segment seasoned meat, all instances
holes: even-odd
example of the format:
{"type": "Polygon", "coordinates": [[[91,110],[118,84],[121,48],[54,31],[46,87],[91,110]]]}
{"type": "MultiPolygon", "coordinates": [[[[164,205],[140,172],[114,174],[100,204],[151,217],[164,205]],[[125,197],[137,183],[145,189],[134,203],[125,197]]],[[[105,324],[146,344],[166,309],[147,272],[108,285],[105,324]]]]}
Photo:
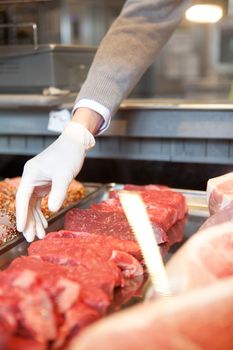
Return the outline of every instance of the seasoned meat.
{"type": "Polygon", "coordinates": [[[12,212],[4,210],[0,210],[0,245],[16,237],[18,233],[17,234],[16,223],[16,218],[14,212],[12,212]]]}

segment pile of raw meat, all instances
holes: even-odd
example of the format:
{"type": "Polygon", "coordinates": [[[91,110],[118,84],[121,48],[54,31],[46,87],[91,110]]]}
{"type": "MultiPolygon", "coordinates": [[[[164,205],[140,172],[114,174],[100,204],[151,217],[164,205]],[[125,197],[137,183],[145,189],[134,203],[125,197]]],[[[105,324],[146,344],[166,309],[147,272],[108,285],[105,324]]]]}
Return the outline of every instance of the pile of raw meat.
{"type": "MultiPolygon", "coordinates": [[[[19,234],[16,229],[15,206],[15,201],[16,193],[20,180],[20,176],[15,178],[7,179],[0,181],[0,245],[4,244],[14,238],[19,234]]],[[[79,181],[73,180],[68,190],[67,195],[62,207],[63,208],[78,200],[84,196],[84,187],[79,181]]],[[[42,198],[42,203],[41,205],[44,216],[48,219],[52,214],[48,208],[48,197],[42,198]]]]}
{"type": "MultiPolygon", "coordinates": [[[[32,243],[28,250],[28,256],[20,257],[14,260],[7,269],[0,274],[0,350],[25,349],[41,350],[66,348],[69,341],[85,327],[120,307],[135,295],[139,294],[145,278],[145,271],[140,250],[136,242],[120,205],[117,191],[111,193],[111,199],[95,205],[89,209],[74,209],[68,212],[65,218],[65,225],[64,230],[48,233],[45,239],[32,243]]],[[[185,216],[187,209],[183,195],[164,187],[158,186],[137,187],[128,185],[126,189],[140,192],[149,214],[158,242],[162,244],[168,244],[171,231],[171,245],[179,235],[174,235],[175,227],[179,227],[178,223],[185,216]]]]}
{"type": "Polygon", "coordinates": [[[68,350],[127,350],[131,349],[138,350],[144,349],[149,350],[165,349],[170,350],[231,350],[233,346],[233,228],[233,173],[228,175],[210,180],[207,187],[210,211],[213,213],[197,233],[190,238],[169,261],[166,268],[173,294],[169,299],[154,299],[106,318],[84,330],[72,343],[68,350]]]}

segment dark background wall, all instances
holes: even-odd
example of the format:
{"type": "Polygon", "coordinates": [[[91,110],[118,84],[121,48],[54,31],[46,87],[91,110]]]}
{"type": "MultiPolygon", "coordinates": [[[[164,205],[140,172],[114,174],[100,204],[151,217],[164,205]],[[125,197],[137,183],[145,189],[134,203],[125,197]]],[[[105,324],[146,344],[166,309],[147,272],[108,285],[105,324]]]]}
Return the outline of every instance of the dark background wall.
{"type": "MultiPolygon", "coordinates": [[[[147,161],[100,159],[86,159],[83,168],[78,177],[79,180],[85,182],[95,182],[106,183],[110,182],[123,183],[146,184],[153,183],[163,184],[178,188],[188,189],[205,190],[208,179],[228,172],[233,171],[233,165],[205,164],[195,164],[147,161]]],[[[0,156],[0,178],[19,176],[22,174],[24,163],[30,158],[19,156],[0,156]]]]}

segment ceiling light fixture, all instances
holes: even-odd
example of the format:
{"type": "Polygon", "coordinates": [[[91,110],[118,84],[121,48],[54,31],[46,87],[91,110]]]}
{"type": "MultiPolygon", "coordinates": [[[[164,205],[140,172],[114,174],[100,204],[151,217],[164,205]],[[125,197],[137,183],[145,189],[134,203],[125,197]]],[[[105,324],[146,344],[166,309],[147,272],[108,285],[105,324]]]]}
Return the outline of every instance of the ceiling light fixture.
{"type": "Polygon", "coordinates": [[[186,12],[185,16],[189,21],[197,23],[215,23],[219,21],[222,18],[223,14],[223,10],[221,6],[217,5],[210,4],[206,4],[202,3],[204,4],[199,4],[191,6],[186,12]]]}

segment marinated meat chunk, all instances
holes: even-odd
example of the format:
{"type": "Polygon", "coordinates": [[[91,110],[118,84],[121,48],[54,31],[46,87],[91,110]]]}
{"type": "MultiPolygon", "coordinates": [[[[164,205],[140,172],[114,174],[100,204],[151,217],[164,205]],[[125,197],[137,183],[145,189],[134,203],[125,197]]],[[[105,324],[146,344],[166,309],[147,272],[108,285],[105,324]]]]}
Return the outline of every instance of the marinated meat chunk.
{"type": "Polygon", "coordinates": [[[0,210],[3,210],[13,212],[15,211],[15,202],[16,188],[8,183],[3,181],[0,181],[0,210]]]}
{"type": "MultiPolygon", "coordinates": [[[[15,213],[15,200],[17,189],[19,185],[21,179],[19,176],[14,178],[7,178],[0,182],[0,210],[4,210],[8,212],[9,211],[15,213]]],[[[79,181],[73,180],[70,185],[68,189],[66,197],[62,205],[62,208],[66,207],[72,203],[81,199],[84,195],[85,190],[83,185],[79,181]]],[[[42,199],[41,208],[42,206],[42,211],[46,218],[50,218],[53,213],[49,211],[48,206],[48,195],[42,199]]]]}
{"type": "Polygon", "coordinates": [[[0,210],[0,245],[16,237],[18,233],[17,234],[16,223],[16,218],[14,213],[9,211],[4,210],[0,210]]]}

